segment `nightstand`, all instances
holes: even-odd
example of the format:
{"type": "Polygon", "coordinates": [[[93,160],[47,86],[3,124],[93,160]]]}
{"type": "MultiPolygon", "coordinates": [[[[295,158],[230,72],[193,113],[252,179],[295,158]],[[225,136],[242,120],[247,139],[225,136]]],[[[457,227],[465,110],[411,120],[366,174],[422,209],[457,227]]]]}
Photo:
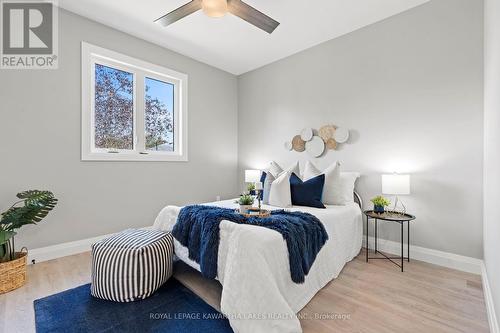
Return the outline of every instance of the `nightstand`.
{"type": "Polygon", "coordinates": [[[368,210],[363,212],[366,217],[366,263],[371,259],[385,259],[389,260],[397,266],[401,268],[402,273],[404,270],[404,259],[410,261],[410,222],[416,219],[415,215],[408,214],[404,214],[393,212],[385,212],[381,214],[373,212],[372,210],[368,210]],[[401,228],[401,257],[388,256],[377,249],[378,236],[377,235],[378,220],[388,221],[392,222],[399,223],[401,228]],[[379,254],[383,257],[369,257],[369,248],[368,244],[369,224],[370,219],[374,220],[375,225],[374,236],[375,243],[374,246],[374,254],[379,254]],[[407,256],[404,258],[404,225],[406,221],[407,227],[407,256]],[[401,260],[401,263],[396,262],[395,260],[401,260]]]}

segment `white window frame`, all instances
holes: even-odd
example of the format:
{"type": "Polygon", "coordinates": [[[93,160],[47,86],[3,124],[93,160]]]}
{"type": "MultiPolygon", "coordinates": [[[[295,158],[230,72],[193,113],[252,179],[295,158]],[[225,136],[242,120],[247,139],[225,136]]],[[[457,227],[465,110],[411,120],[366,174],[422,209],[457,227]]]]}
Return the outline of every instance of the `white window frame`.
{"type": "Polygon", "coordinates": [[[187,150],[188,146],[187,135],[188,124],[187,119],[187,105],[188,75],[109,50],[84,42],[82,42],[82,138],[81,157],[83,161],[188,161],[187,150]],[[133,110],[134,114],[133,133],[134,137],[132,150],[119,150],[101,149],[95,147],[95,67],[95,63],[128,72],[133,74],[134,86],[133,96],[134,100],[133,110]],[[145,150],[145,81],[146,77],[175,85],[174,86],[174,108],[173,112],[174,128],[174,151],[170,152],[145,150]]]}

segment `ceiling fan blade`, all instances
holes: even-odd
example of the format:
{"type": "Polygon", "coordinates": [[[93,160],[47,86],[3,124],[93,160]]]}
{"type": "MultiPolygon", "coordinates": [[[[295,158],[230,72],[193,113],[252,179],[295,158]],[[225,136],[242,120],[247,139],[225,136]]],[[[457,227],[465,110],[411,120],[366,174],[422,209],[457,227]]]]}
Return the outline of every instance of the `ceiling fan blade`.
{"type": "Polygon", "coordinates": [[[154,22],[159,24],[163,26],[167,26],[201,9],[202,7],[202,0],[193,0],[188,3],[155,20],[154,22]]]}
{"type": "Polygon", "coordinates": [[[269,33],[270,34],[277,28],[280,23],[276,21],[270,17],[266,15],[240,0],[227,0],[229,12],[241,18],[251,24],[269,33]]]}

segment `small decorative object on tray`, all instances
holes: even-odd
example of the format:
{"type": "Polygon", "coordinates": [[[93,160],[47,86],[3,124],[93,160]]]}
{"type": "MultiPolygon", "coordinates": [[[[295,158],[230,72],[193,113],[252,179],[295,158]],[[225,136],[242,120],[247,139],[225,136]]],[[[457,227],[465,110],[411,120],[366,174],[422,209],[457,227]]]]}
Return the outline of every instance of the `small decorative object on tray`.
{"type": "Polygon", "coordinates": [[[250,208],[247,213],[243,213],[241,214],[247,217],[256,217],[263,218],[268,217],[270,216],[270,212],[271,211],[262,209],[254,208],[250,208]]]}

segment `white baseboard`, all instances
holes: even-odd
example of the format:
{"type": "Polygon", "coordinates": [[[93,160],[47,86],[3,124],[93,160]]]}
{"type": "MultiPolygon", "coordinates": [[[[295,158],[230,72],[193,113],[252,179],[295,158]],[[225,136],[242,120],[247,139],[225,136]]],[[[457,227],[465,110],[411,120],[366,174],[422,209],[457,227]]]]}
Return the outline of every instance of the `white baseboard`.
{"type": "Polygon", "coordinates": [[[482,281],[483,291],[488,317],[489,324],[491,333],[500,333],[499,324],[497,319],[490,286],[489,281],[487,274],[486,267],[482,261],[481,267],[482,271],[481,276],[482,274],[482,281]]]}
{"type": "MultiPolygon", "coordinates": [[[[463,256],[451,253],[411,245],[410,250],[410,259],[414,259],[458,270],[476,274],[481,274],[482,260],[470,257],[463,256]]],[[[397,255],[401,254],[401,243],[378,238],[378,250],[397,255]]],[[[368,242],[369,240],[370,249],[374,249],[374,237],[369,236],[368,242]]],[[[404,247],[404,255],[406,256],[407,247],[405,242],[404,247]]],[[[365,247],[366,240],[366,236],[363,237],[363,244],[365,247]]]]}
{"type": "Polygon", "coordinates": [[[28,262],[32,264],[34,259],[36,263],[50,260],[85,252],[90,251],[91,249],[91,245],[96,242],[112,235],[113,234],[109,234],[91,238],[75,241],[63,243],[45,247],[29,250],[28,255],[28,262]]]}
{"type": "MultiPolygon", "coordinates": [[[[91,250],[91,245],[96,242],[111,236],[115,233],[108,234],[94,237],[70,242],[62,243],[50,246],[29,250],[28,255],[28,263],[32,264],[34,259],[36,263],[50,260],[72,255],[81,253],[86,252],[91,250]]],[[[139,228],[147,230],[153,228],[151,226],[139,228]]]]}

